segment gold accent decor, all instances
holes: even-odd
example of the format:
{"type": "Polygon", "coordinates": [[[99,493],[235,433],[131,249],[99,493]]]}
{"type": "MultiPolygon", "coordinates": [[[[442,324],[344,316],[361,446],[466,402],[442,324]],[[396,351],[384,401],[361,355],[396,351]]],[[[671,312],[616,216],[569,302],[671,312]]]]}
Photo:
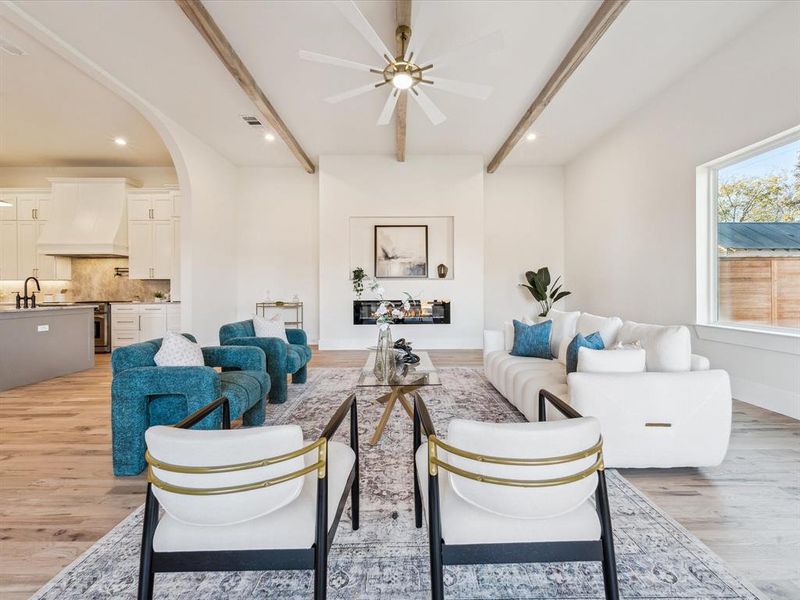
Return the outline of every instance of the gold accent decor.
{"type": "Polygon", "coordinates": [[[604,470],[604,463],[602,453],[602,437],[591,447],[581,451],[566,455],[530,459],[497,457],[478,454],[456,448],[440,440],[435,435],[429,435],[428,440],[429,444],[428,451],[429,473],[432,477],[437,475],[439,467],[456,475],[479,482],[515,487],[533,488],[548,487],[567,484],[582,480],[596,472],[604,470]],[[476,473],[459,468],[439,459],[437,453],[438,446],[450,453],[478,462],[511,466],[543,466],[561,464],[572,462],[597,454],[597,458],[591,466],[577,473],[555,478],[535,480],[522,480],[496,477],[476,473]]]}
{"type": "Polygon", "coordinates": [[[313,443],[294,451],[280,455],[243,463],[208,467],[176,465],[161,461],[153,457],[148,450],[144,455],[148,464],[147,481],[159,488],[169,492],[187,495],[217,495],[247,491],[264,488],[304,476],[316,470],[318,478],[324,478],[327,470],[327,438],[321,437],[313,443]],[[304,455],[314,450],[318,450],[318,460],[313,464],[287,474],[268,479],[241,485],[212,488],[189,488],[175,485],[165,482],[157,477],[153,471],[154,468],[170,472],[186,474],[212,474],[236,472],[265,467],[287,461],[304,455]]]}

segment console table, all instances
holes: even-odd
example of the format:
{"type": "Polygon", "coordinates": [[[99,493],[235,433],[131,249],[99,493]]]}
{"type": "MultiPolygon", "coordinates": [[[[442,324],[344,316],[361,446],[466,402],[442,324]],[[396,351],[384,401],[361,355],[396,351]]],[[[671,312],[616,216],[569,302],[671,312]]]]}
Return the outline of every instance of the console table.
{"type": "Polygon", "coordinates": [[[295,320],[284,320],[284,325],[295,328],[303,329],[303,321],[304,317],[303,308],[303,302],[286,302],[274,301],[272,302],[260,302],[256,304],[256,314],[266,317],[267,310],[273,310],[277,311],[288,310],[294,311],[293,316],[295,320]]]}

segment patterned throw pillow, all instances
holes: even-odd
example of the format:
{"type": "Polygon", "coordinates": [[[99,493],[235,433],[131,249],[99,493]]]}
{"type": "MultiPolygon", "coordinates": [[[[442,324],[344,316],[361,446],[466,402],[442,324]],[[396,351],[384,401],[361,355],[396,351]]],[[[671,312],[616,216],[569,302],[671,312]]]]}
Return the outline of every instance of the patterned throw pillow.
{"type": "Polygon", "coordinates": [[[578,351],[580,347],[585,347],[598,350],[604,349],[604,344],[599,332],[594,332],[585,337],[579,333],[572,340],[567,348],[566,361],[566,370],[567,374],[577,371],[578,357],[578,351]]]}
{"type": "Polygon", "coordinates": [[[200,345],[191,341],[179,333],[171,332],[167,332],[163,339],[161,346],[159,350],[154,357],[155,364],[160,367],[171,366],[204,366],[204,361],[202,351],[200,345]]]}
{"type": "Polygon", "coordinates": [[[268,319],[259,315],[253,315],[253,324],[256,337],[271,337],[278,338],[288,344],[289,343],[286,335],[285,326],[279,314],[268,319]]]}
{"type": "Polygon", "coordinates": [[[510,354],[514,356],[542,358],[548,360],[552,358],[549,344],[552,325],[552,321],[549,320],[538,324],[529,325],[517,320],[513,320],[514,332],[514,343],[510,354]]]}

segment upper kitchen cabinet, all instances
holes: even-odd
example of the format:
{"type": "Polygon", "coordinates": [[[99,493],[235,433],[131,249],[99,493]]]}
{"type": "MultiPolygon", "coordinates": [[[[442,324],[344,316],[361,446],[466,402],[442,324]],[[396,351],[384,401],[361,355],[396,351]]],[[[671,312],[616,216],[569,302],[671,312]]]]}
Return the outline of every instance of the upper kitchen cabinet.
{"type": "Polygon", "coordinates": [[[17,215],[16,217],[18,221],[48,221],[50,214],[51,199],[49,194],[43,194],[32,193],[28,194],[17,194],[17,215]]]}
{"type": "Polygon", "coordinates": [[[12,206],[0,206],[0,221],[17,221],[17,203],[16,194],[12,193],[0,193],[0,200],[12,206]]]}
{"type": "Polygon", "coordinates": [[[128,217],[129,221],[167,221],[172,219],[174,204],[172,194],[168,191],[160,192],[137,191],[128,193],[128,217]]]}
{"type": "Polygon", "coordinates": [[[176,212],[179,202],[175,198],[177,194],[170,191],[135,190],[128,193],[128,234],[129,256],[129,277],[133,279],[172,279],[177,276],[174,266],[176,259],[176,225],[177,219],[176,212]]]}
{"type": "Polygon", "coordinates": [[[16,189],[0,192],[0,198],[13,206],[0,208],[0,280],[20,280],[32,276],[42,280],[66,280],[71,278],[71,261],[68,257],[47,255],[40,251],[38,243],[51,215],[52,200],[50,194],[45,190],[16,189]]]}

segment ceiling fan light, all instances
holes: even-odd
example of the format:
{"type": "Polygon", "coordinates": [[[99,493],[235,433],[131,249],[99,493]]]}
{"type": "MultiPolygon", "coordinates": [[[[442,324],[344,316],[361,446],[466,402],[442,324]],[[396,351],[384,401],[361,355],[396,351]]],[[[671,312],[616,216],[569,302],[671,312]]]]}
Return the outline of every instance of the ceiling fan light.
{"type": "Polygon", "coordinates": [[[392,78],[392,85],[396,88],[401,90],[405,90],[411,88],[414,81],[412,77],[408,72],[401,71],[394,74],[392,78]]]}

